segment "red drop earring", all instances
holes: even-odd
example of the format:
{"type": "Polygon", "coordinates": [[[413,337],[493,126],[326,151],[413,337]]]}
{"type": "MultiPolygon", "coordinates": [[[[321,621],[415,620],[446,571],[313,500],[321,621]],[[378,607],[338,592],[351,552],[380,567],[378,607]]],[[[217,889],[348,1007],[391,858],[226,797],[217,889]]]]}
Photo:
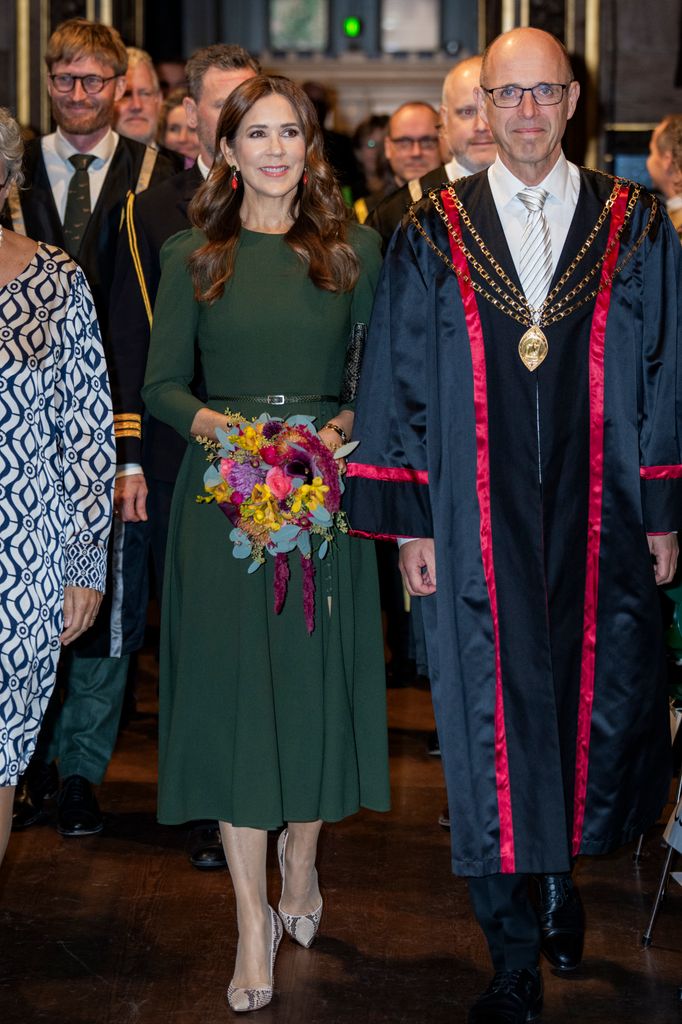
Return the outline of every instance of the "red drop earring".
{"type": "Polygon", "coordinates": [[[304,170],[302,180],[303,185],[306,186],[308,183],[308,176],[307,169],[304,168],[304,170]]]}
{"type": "Polygon", "coordinates": [[[239,187],[238,170],[236,166],[232,166],[232,176],[230,181],[231,187],[233,191],[237,191],[238,187],[239,187]]]}

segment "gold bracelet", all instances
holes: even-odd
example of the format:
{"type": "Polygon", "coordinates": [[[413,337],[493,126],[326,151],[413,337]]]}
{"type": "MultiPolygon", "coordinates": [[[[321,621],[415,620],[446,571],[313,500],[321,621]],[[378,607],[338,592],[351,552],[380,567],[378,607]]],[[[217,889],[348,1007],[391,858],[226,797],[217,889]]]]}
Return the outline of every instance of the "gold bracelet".
{"type": "Polygon", "coordinates": [[[322,429],[331,429],[336,432],[341,439],[341,443],[344,444],[348,443],[348,437],[343,429],[335,423],[328,421],[323,427],[322,429]]]}

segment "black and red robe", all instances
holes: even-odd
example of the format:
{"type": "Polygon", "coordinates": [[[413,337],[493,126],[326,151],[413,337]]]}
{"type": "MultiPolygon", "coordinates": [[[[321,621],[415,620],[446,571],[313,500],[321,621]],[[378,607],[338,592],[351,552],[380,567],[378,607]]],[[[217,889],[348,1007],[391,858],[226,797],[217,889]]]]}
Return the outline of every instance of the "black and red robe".
{"type": "MultiPolygon", "coordinates": [[[[427,196],[413,210],[427,236],[466,273],[456,277],[407,216],[389,248],[376,300],[359,394],[354,437],[361,442],[348,471],[348,512],[355,532],[383,536],[434,536],[437,562],[437,594],[423,600],[433,695],[452,822],[453,869],[464,875],[567,870],[574,854],[605,852],[633,838],[655,821],[668,795],[670,748],[659,603],[646,534],[682,528],[682,361],[679,350],[680,245],[666,215],[656,211],[644,241],[635,247],[656,203],[643,189],[620,238],[581,296],[602,284],[597,296],[546,330],[550,353],[538,369],[530,373],[517,355],[524,327],[493,306],[463,279],[471,271],[427,196]],[[610,277],[634,248],[622,271],[610,277]]],[[[507,275],[520,287],[485,172],[458,181],[455,188],[472,222],[507,275]]],[[[551,288],[558,281],[592,230],[616,182],[604,174],[582,170],[578,204],[551,288]]],[[[624,219],[634,185],[625,181],[593,244],[561,293],[571,289],[602,256],[624,219]]],[[[450,201],[451,222],[473,251],[476,247],[450,201]]]]}

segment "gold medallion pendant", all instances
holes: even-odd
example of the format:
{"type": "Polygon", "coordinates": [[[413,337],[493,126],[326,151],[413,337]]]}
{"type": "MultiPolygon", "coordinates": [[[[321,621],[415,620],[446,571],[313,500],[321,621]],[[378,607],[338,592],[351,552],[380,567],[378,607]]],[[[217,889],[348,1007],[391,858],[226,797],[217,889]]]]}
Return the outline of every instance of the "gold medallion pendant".
{"type": "Polygon", "coordinates": [[[522,361],[528,370],[532,372],[543,362],[548,353],[548,344],[547,339],[543,331],[536,325],[532,325],[524,334],[520,340],[518,348],[519,355],[522,361]]]}

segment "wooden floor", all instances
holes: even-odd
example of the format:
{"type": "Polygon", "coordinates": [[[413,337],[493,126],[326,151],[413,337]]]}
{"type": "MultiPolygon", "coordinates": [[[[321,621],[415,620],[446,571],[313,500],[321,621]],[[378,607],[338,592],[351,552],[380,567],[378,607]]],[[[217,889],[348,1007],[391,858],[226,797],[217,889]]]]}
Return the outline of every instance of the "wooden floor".
{"type": "MultiPolygon", "coordinates": [[[[141,661],[137,714],[125,729],[99,797],[108,819],[103,835],[79,840],[60,838],[50,824],[13,836],[0,880],[0,1024],[214,1024],[235,1019],[224,1000],[235,953],[232,894],[226,872],[200,873],[187,864],[186,830],[159,826],[155,821],[155,686],[153,657],[141,661]]],[[[425,734],[432,725],[430,699],[424,689],[389,689],[393,795],[391,814],[364,813],[323,831],[319,864],[325,907],[320,938],[309,951],[284,938],[276,964],[274,1003],[256,1015],[260,1024],[455,1024],[465,1021],[467,1007],[486,983],[490,971],[483,943],[470,914],[465,884],[449,872],[449,836],[435,823],[444,803],[439,761],[425,754],[425,734]]],[[[654,945],[646,951],[640,945],[663,857],[658,831],[648,837],[645,860],[636,871],[629,848],[612,857],[580,861],[578,875],[589,919],[584,968],[571,979],[557,978],[544,967],[547,995],[543,1022],[590,1022],[600,1024],[680,1024],[682,1013],[677,990],[682,981],[682,888],[673,884],[657,925],[654,945]]],[[[271,902],[276,903],[279,891],[272,836],[269,879],[271,902]]]]}

